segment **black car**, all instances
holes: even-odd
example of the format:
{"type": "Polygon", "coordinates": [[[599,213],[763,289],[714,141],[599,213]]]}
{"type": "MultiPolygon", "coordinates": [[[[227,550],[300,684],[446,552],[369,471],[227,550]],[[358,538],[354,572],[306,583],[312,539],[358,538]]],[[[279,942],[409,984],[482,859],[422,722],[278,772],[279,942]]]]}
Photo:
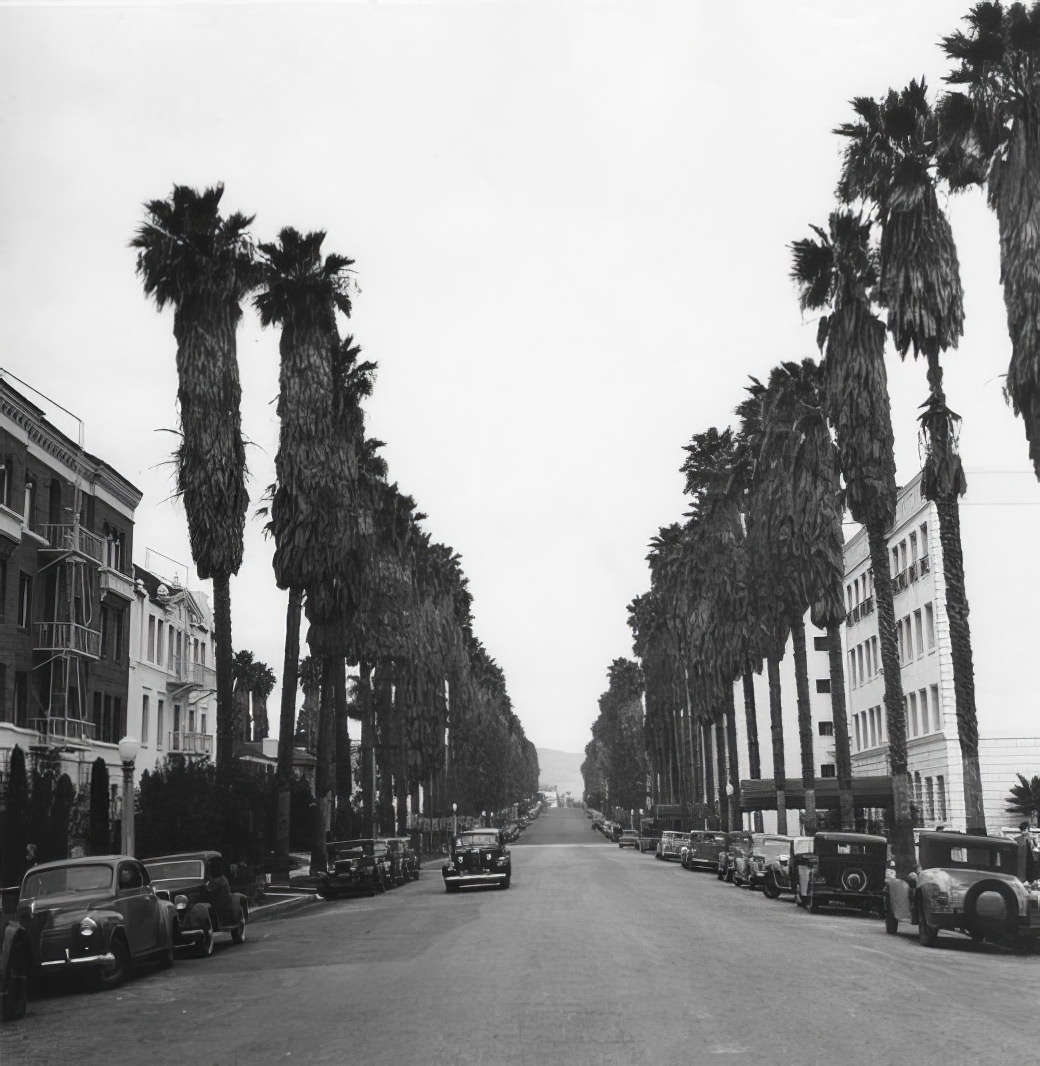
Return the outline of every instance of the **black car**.
{"type": "Polygon", "coordinates": [[[193,947],[202,956],[212,955],[215,933],[228,932],[234,945],[244,943],[249,913],[249,904],[245,894],[232,890],[228,874],[232,872],[219,852],[206,850],[161,856],[143,860],[157,893],[171,900],[177,909],[179,946],[193,947]]]}
{"type": "Polygon", "coordinates": [[[455,892],[461,887],[476,885],[495,885],[508,890],[511,880],[511,860],[509,848],[502,842],[497,829],[474,829],[457,834],[450,845],[447,860],[442,870],[446,892],[455,892]]]}
{"type": "Polygon", "coordinates": [[[821,906],[837,904],[867,912],[874,911],[880,916],[884,913],[884,895],[888,865],[888,840],[882,836],[858,833],[820,832],[813,837],[813,851],[791,854],[792,867],[789,873],[797,904],[814,912],[821,906]]]}
{"type": "Polygon", "coordinates": [[[419,876],[419,858],[409,839],[405,837],[388,838],[384,841],[387,847],[391,878],[395,884],[400,885],[410,880],[417,880],[419,876]]]}
{"type": "Polygon", "coordinates": [[[322,877],[321,894],[330,899],[340,896],[361,894],[373,896],[378,892],[384,892],[393,884],[391,872],[391,860],[385,839],[361,838],[327,843],[328,872],[322,877]]]}

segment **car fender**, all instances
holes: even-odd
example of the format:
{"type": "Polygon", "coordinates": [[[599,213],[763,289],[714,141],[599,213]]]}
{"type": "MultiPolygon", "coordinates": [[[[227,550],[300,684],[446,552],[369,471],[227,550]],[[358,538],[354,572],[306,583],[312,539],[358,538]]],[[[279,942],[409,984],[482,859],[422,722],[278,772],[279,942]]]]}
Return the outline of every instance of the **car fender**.
{"type": "Polygon", "coordinates": [[[910,922],[914,921],[911,908],[912,888],[908,882],[898,878],[887,880],[885,888],[885,902],[888,913],[899,921],[910,922]]]}

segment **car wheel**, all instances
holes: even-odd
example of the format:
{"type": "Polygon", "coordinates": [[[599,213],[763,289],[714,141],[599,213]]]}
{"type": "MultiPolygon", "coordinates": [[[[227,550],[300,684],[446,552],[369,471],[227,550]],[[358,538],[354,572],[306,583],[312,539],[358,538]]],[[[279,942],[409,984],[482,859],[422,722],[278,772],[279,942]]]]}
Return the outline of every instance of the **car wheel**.
{"type": "Polygon", "coordinates": [[[9,1022],[21,1019],[25,1014],[27,1004],[30,966],[28,950],[21,940],[12,944],[6,968],[2,977],[2,988],[0,988],[0,1021],[9,1022]]]}
{"type": "Polygon", "coordinates": [[[243,907],[241,912],[241,916],[239,922],[231,931],[231,938],[233,943],[237,945],[244,943],[246,936],[246,929],[248,917],[247,910],[243,907]]]}
{"type": "Polygon", "coordinates": [[[103,968],[98,971],[97,978],[98,989],[109,990],[120,986],[126,978],[129,969],[130,961],[129,952],[125,940],[120,936],[115,936],[112,941],[110,948],[114,961],[108,969],[103,968]]]}
{"type": "Polygon", "coordinates": [[[511,875],[507,875],[505,880],[501,884],[502,889],[509,889],[511,881],[511,875]]]}
{"type": "Polygon", "coordinates": [[[923,946],[930,947],[934,947],[938,937],[939,930],[937,926],[932,924],[927,920],[927,916],[923,900],[919,900],[917,905],[918,939],[923,946]]]}
{"type": "Polygon", "coordinates": [[[805,908],[808,903],[808,898],[802,895],[799,889],[795,886],[794,894],[796,905],[800,908],[805,908]]]}
{"type": "Polygon", "coordinates": [[[717,879],[720,881],[724,880],[724,872],[722,868],[717,868],[716,873],[717,879]]]}
{"type": "Polygon", "coordinates": [[[769,899],[776,899],[780,896],[780,891],[773,878],[767,876],[763,883],[762,887],[763,895],[769,899]]]}
{"type": "Polygon", "coordinates": [[[445,885],[445,891],[448,893],[454,893],[458,891],[458,885],[447,883],[445,885]]]}
{"type": "Polygon", "coordinates": [[[820,906],[819,902],[815,898],[811,898],[808,903],[808,908],[810,913],[814,914],[818,913],[820,906]]]}

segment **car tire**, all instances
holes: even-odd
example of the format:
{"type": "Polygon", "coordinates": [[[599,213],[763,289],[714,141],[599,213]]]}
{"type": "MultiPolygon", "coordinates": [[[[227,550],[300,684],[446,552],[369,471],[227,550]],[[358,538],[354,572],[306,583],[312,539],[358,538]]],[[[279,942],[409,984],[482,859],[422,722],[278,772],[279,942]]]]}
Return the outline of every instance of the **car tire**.
{"type": "Polygon", "coordinates": [[[815,898],[810,898],[808,905],[808,909],[811,914],[816,914],[819,912],[820,904],[815,898]]]}
{"type": "Polygon", "coordinates": [[[231,930],[231,938],[233,944],[240,945],[245,942],[246,936],[246,930],[248,919],[248,911],[243,907],[241,913],[240,921],[231,930]]]}
{"type": "Polygon", "coordinates": [[[30,974],[30,963],[28,947],[19,940],[12,944],[0,989],[0,1021],[9,1022],[21,1019],[26,1012],[30,974]]]}
{"type": "Polygon", "coordinates": [[[762,885],[762,891],[765,898],[774,900],[780,897],[780,890],[776,883],[775,878],[767,874],[762,885]]]}
{"type": "Polygon", "coordinates": [[[717,878],[720,882],[724,880],[724,872],[721,868],[716,868],[716,874],[717,878]]]}
{"type": "Polygon", "coordinates": [[[446,893],[454,893],[458,891],[458,885],[446,883],[445,888],[446,893]]]}
{"type": "Polygon", "coordinates": [[[928,922],[923,900],[919,900],[917,907],[918,935],[919,942],[926,947],[934,947],[938,938],[939,931],[938,927],[928,922]]]}
{"type": "Polygon", "coordinates": [[[797,885],[794,890],[794,896],[796,904],[799,908],[806,908],[808,903],[808,898],[802,895],[797,885]]]}
{"type": "Polygon", "coordinates": [[[511,875],[507,875],[505,880],[501,884],[501,889],[505,890],[510,888],[511,879],[511,875]]]}
{"type": "Polygon", "coordinates": [[[125,941],[122,936],[117,935],[113,939],[110,946],[110,951],[114,958],[113,966],[109,969],[100,969],[97,974],[97,987],[101,990],[109,990],[119,987],[126,979],[130,965],[130,955],[125,941]]]}

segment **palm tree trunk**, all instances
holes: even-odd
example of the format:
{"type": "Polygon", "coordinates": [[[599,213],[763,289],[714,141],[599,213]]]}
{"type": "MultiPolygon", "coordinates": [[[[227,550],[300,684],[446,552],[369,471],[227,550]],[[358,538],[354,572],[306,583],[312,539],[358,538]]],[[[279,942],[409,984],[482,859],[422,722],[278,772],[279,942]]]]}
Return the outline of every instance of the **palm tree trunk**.
{"type": "MultiPolygon", "coordinates": [[[[742,674],[742,681],[749,762],[749,778],[753,780],[761,780],[761,766],[757,719],[757,712],[752,669],[746,666],[742,674]]],[[[754,832],[763,832],[763,817],[761,809],[756,809],[753,813],[754,832]]]]}
{"type": "MultiPolygon", "coordinates": [[[[704,718],[700,725],[705,774],[705,800],[709,812],[708,817],[715,821],[715,784],[714,765],[712,759],[711,728],[710,722],[704,718]]],[[[714,824],[709,828],[715,828],[714,824]]]]}
{"type": "Polygon", "coordinates": [[[318,730],[318,747],[316,765],[313,834],[310,865],[312,873],[327,870],[327,833],[330,826],[331,799],[334,780],[335,752],[335,718],[333,668],[331,660],[327,658],[323,660],[318,730]]]}
{"type": "Polygon", "coordinates": [[[716,775],[718,798],[718,807],[720,814],[721,826],[724,831],[729,831],[731,827],[726,791],[727,780],[726,761],[726,747],[725,728],[721,714],[715,718],[715,740],[717,771],[716,775]]]}
{"type": "Polygon", "coordinates": [[[335,836],[339,840],[350,830],[349,819],[351,810],[352,778],[351,749],[347,708],[346,661],[340,654],[333,659],[335,710],[336,761],[335,766],[335,810],[332,821],[336,831],[335,836]]]}
{"type": "Polygon", "coordinates": [[[740,799],[740,780],[736,724],[736,710],[733,684],[725,685],[727,695],[726,704],[726,744],[728,760],[728,817],[730,827],[734,829],[743,827],[740,799]]]}
{"type": "Polygon", "coordinates": [[[840,622],[827,626],[831,700],[835,747],[836,772],[838,784],[841,825],[843,831],[855,831],[855,810],[853,796],[851,754],[845,692],[844,655],[842,645],[840,622]]]}
{"type": "Polygon", "coordinates": [[[767,670],[768,674],[773,768],[777,810],[777,833],[783,835],[787,834],[787,817],[785,793],[786,789],[786,771],[785,764],[779,658],[771,654],[767,659],[767,670]]]}
{"type": "Polygon", "coordinates": [[[288,856],[290,849],[291,802],[296,702],[300,645],[300,632],[303,594],[300,588],[291,588],[288,597],[282,678],[276,775],[277,799],[275,854],[280,857],[288,856]]]}
{"type": "Polygon", "coordinates": [[[363,659],[359,666],[360,679],[358,697],[362,717],[361,736],[361,775],[363,799],[362,836],[367,838],[374,837],[375,808],[374,741],[374,725],[373,721],[374,707],[371,684],[371,665],[363,659]]]}
{"type": "Polygon", "coordinates": [[[236,718],[233,697],[233,657],[230,582],[230,575],[226,573],[214,573],[212,578],[214,593],[214,624],[216,643],[217,727],[217,757],[216,764],[217,776],[227,783],[230,778],[235,756],[235,740],[240,734],[240,725],[236,718]]]}
{"type": "Polygon", "coordinates": [[[807,663],[805,627],[802,617],[792,621],[791,632],[793,644],[796,684],[802,783],[804,791],[804,830],[806,835],[815,835],[817,827],[815,796],[815,767],[812,722],[807,663]]]}
{"type": "Polygon", "coordinates": [[[916,863],[907,776],[906,726],[901,675],[896,639],[893,588],[885,530],[879,522],[873,522],[866,526],[872,564],[880,646],[884,679],[884,698],[888,739],[889,766],[892,779],[892,844],[897,876],[906,879],[916,863]]]}
{"type": "Polygon", "coordinates": [[[403,683],[399,682],[395,704],[396,743],[398,747],[395,772],[396,784],[395,790],[397,805],[396,836],[407,836],[408,779],[408,756],[406,738],[405,716],[407,709],[407,704],[412,703],[418,698],[418,693],[414,685],[414,671],[405,691],[403,683]]]}

